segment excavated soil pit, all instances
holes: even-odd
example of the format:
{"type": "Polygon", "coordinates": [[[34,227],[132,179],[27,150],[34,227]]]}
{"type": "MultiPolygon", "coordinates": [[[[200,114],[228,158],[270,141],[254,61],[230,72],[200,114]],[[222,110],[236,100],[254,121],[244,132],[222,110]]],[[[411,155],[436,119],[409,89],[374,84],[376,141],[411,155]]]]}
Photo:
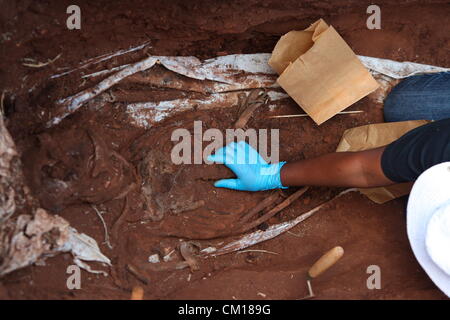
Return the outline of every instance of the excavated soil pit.
{"type": "MultiPolygon", "coordinates": [[[[124,2],[80,2],[83,18],[81,31],[69,31],[65,27],[67,1],[44,3],[21,1],[6,4],[2,12],[2,37],[1,86],[6,90],[5,107],[8,127],[21,153],[26,179],[33,193],[44,208],[65,218],[78,230],[95,238],[104,254],[111,258],[113,264],[108,277],[83,272],[81,290],[68,290],[66,269],[73,261],[68,254],[45,260],[45,264],[16,271],[0,280],[0,297],[4,299],[82,299],[129,298],[132,286],[143,286],[147,299],[298,299],[308,294],[305,282],[307,269],[322,253],[336,245],[342,245],[346,252],[342,260],[314,282],[314,289],[319,299],[421,299],[444,298],[416,262],[407,242],[405,220],[405,197],[379,206],[358,193],[348,193],[284,235],[252,247],[251,251],[200,260],[200,270],[192,272],[188,268],[177,270],[174,265],[182,259],[177,250],[181,239],[199,240],[202,248],[230,240],[229,234],[240,216],[274,192],[249,193],[213,188],[212,181],[232,176],[229,170],[219,165],[174,165],[169,158],[174,143],[170,138],[173,129],[186,128],[192,132],[194,120],[202,120],[204,128],[232,129],[237,113],[237,106],[184,112],[166,119],[149,129],[134,125],[126,111],[126,103],[175,99],[183,97],[202,98],[202,93],[185,92],[127,80],[89,103],[54,127],[49,129],[42,125],[54,113],[54,102],[96,84],[102,77],[81,79],[82,75],[141,60],[148,55],[190,55],[207,58],[229,54],[270,52],[280,35],[293,29],[303,29],[320,16],[336,28],[357,54],[444,66],[450,66],[450,58],[444,48],[450,45],[449,28],[443,24],[450,14],[450,7],[443,1],[408,1],[404,6],[392,1],[382,1],[382,30],[368,30],[365,26],[367,4],[357,1],[304,2],[290,1],[200,2],[194,5],[176,1],[155,1],[151,3],[136,0],[124,2]],[[56,79],[49,77],[78,65],[83,60],[149,42],[145,49],[117,57],[56,79]],[[382,290],[367,290],[367,268],[378,264],[382,273],[382,290]],[[22,66],[22,58],[30,57],[42,62],[60,54],[61,58],[45,68],[32,69],[22,66]],[[167,268],[157,268],[147,260],[153,254],[165,255],[173,251],[173,259],[167,268]],[[106,243],[103,225],[94,208],[101,212],[109,232],[110,244],[106,243]]],[[[268,115],[299,113],[298,106],[290,99],[279,101],[273,109],[262,107],[251,117],[248,128],[280,129],[280,160],[303,159],[334,151],[344,130],[355,126],[383,121],[382,111],[368,96],[349,108],[363,113],[335,117],[319,127],[310,118],[268,119],[268,115]]],[[[258,228],[292,219],[337,194],[342,188],[311,188],[304,196],[258,228]]],[[[166,73],[159,65],[150,72],[166,73]]],[[[284,197],[295,190],[287,190],[284,197]]]]}

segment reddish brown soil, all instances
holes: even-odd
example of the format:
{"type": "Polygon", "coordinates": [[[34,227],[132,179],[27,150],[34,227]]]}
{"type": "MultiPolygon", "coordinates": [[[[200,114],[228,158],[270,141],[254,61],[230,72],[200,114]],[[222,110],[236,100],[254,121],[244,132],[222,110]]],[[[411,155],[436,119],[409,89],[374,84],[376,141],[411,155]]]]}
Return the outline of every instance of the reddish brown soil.
{"type": "MultiPolygon", "coordinates": [[[[28,183],[43,207],[66,218],[75,228],[95,238],[106,255],[112,258],[111,277],[82,272],[82,290],[68,290],[66,269],[73,261],[68,254],[46,260],[45,266],[34,266],[17,271],[0,280],[0,299],[128,299],[132,286],[143,285],[147,299],[296,299],[307,295],[305,281],[307,269],[322,253],[336,245],[342,245],[346,252],[342,260],[314,282],[314,289],[319,299],[429,299],[444,298],[422,270],[410,250],[405,227],[405,199],[398,199],[382,205],[375,204],[360,194],[350,192],[289,232],[252,248],[268,250],[277,254],[254,252],[226,255],[201,262],[200,270],[190,274],[189,269],[157,271],[149,269],[148,255],[177,247],[180,238],[206,239],[219,235],[233,223],[233,215],[247,211],[271,192],[248,193],[213,188],[211,181],[231,175],[224,166],[190,165],[175,168],[167,161],[171,149],[170,132],[177,127],[192,128],[193,120],[202,120],[205,126],[222,129],[231,127],[236,118],[236,110],[183,113],[147,131],[131,126],[125,122],[121,105],[109,104],[98,110],[92,105],[83,108],[54,128],[43,130],[41,117],[51,114],[55,99],[67,96],[93,84],[89,82],[80,84],[79,75],[48,81],[50,75],[61,72],[58,68],[76,65],[83,60],[150,41],[152,46],[144,52],[134,53],[88,69],[92,72],[143,58],[145,53],[157,55],[193,55],[203,58],[235,53],[270,52],[280,35],[292,29],[303,29],[320,16],[334,26],[358,54],[446,66],[450,66],[448,21],[450,6],[443,1],[408,1],[404,4],[387,0],[382,2],[382,30],[371,31],[365,27],[367,4],[362,1],[233,1],[229,2],[135,1],[78,1],[82,11],[82,30],[70,31],[65,28],[66,10],[71,1],[1,1],[0,86],[6,93],[5,106],[8,126],[21,152],[28,183]],[[203,200],[206,205],[195,210],[166,213],[161,221],[152,222],[147,215],[141,194],[137,188],[131,190],[125,199],[121,195],[124,189],[140,179],[151,179],[155,186],[155,197],[166,206],[187,207],[193,202],[203,200]],[[366,268],[371,265],[379,265],[382,273],[382,290],[368,290],[366,268]],[[92,208],[92,203],[101,209],[112,234],[112,251],[105,244],[102,224],[92,208]],[[61,58],[46,68],[30,69],[22,66],[22,59],[31,57],[43,62],[60,54],[61,58]],[[140,168],[143,158],[150,152],[157,167],[141,176],[140,168]],[[94,164],[107,170],[91,175],[94,142],[102,151],[94,164]],[[145,285],[125,269],[127,263],[132,263],[149,282],[145,285]],[[62,189],[50,183],[54,177],[70,183],[70,188],[62,189]],[[119,170],[121,178],[107,183],[108,173],[119,170]],[[196,220],[204,215],[208,220],[206,227],[196,220]],[[122,214],[123,220],[115,231],[112,227],[122,214]]],[[[375,108],[368,97],[350,107],[366,113],[334,118],[318,127],[308,118],[276,120],[266,120],[267,110],[259,110],[248,124],[251,128],[280,128],[281,160],[303,159],[333,151],[345,129],[359,125],[383,121],[381,109],[375,108]]],[[[271,220],[269,224],[291,219],[338,193],[339,189],[313,188],[304,196],[271,220]]],[[[131,98],[127,101],[156,100],[174,96],[173,92],[156,88],[126,86],[119,89],[131,98]]],[[[289,99],[274,114],[298,112],[298,107],[289,99]]],[[[204,240],[201,246],[207,246],[210,240],[204,240]]]]}

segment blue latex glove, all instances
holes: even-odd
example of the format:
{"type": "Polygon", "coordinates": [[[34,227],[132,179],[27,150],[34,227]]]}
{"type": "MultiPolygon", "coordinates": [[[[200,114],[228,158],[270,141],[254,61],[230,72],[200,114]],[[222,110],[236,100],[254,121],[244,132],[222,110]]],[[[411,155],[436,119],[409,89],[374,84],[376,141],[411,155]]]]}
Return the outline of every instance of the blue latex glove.
{"type": "Polygon", "coordinates": [[[216,187],[226,188],[245,191],[259,191],[280,188],[287,188],[282,185],[280,178],[280,173],[281,167],[287,162],[282,162],[274,164],[269,164],[261,157],[257,151],[244,141],[241,141],[237,143],[233,142],[224,147],[219,149],[215,154],[208,157],[208,161],[224,164],[236,174],[237,179],[224,179],[216,181],[214,185],[216,187]]]}

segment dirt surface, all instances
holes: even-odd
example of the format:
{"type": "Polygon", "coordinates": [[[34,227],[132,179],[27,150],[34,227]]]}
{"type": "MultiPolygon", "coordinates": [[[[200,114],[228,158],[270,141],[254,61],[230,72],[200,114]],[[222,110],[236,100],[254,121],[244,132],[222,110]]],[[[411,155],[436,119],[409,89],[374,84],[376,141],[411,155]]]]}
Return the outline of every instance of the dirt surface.
{"type": "MultiPolygon", "coordinates": [[[[129,299],[132,286],[143,286],[147,299],[297,299],[306,295],[306,271],[323,252],[339,244],[346,250],[341,261],[314,282],[314,289],[319,299],[438,299],[445,298],[424,273],[412,254],[406,235],[404,197],[379,206],[358,193],[350,193],[328,205],[317,214],[281,236],[251,248],[266,251],[235,253],[199,261],[199,270],[175,269],[175,264],[182,259],[178,249],[181,240],[199,240],[202,248],[230,239],[229,234],[237,219],[273,192],[248,193],[213,188],[212,181],[233,175],[222,165],[173,165],[169,155],[174,144],[169,137],[175,128],[192,129],[194,120],[202,120],[205,128],[230,129],[236,120],[236,107],[221,110],[188,112],[175,116],[148,130],[130,125],[124,110],[124,102],[165,100],[180,97],[180,92],[127,81],[113,88],[114,102],[102,95],[49,130],[42,125],[52,116],[56,100],[91,86],[100,79],[79,80],[81,75],[141,60],[147,55],[190,55],[207,58],[225,54],[271,52],[280,35],[293,29],[302,29],[321,17],[334,26],[357,54],[450,67],[448,21],[450,6],[446,1],[380,1],[382,10],[382,30],[369,30],[365,27],[367,2],[359,1],[197,1],[78,1],[82,14],[82,29],[69,31],[65,26],[67,1],[6,1],[1,1],[0,22],[0,85],[5,94],[4,104],[8,127],[21,151],[25,174],[31,189],[44,208],[65,218],[77,229],[95,238],[113,264],[108,277],[82,272],[82,290],[68,290],[66,269],[73,261],[68,254],[45,260],[45,265],[34,266],[17,271],[0,280],[0,299],[129,299]],[[73,68],[89,58],[148,42],[149,46],[144,49],[85,68],[70,75],[54,79],[49,77],[73,68]],[[367,270],[369,265],[379,265],[382,273],[382,290],[367,290],[367,270]],[[156,269],[147,259],[152,254],[163,256],[173,251],[173,259],[165,269],[156,269]],[[46,62],[61,54],[59,59],[43,68],[30,68],[22,65],[24,57],[46,62]],[[109,231],[111,248],[105,243],[104,228],[94,208],[101,212],[109,231]]],[[[299,109],[291,99],[285,100],[273,111],[261,107],[250,120],[248,128],[280,128],[281,160],[303,159],[334,151],[344,130],[355,126],[383,121],[381,108],[374,108],[370,96],[353,105],[349,110],[364,110],[364,113],[336,117],[317,127],[310,118],[267,119],[267,115],[296,113],[299,109]]],[[[312,188],[305,195],[259,228],[293,218],[337,194],[342,189],[328,188],[312,188]]]]}

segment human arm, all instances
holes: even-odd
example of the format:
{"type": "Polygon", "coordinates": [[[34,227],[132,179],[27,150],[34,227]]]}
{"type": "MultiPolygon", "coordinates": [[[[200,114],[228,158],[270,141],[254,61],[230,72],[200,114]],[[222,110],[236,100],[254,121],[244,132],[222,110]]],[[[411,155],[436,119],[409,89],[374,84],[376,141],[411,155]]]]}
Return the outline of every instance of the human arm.
{"type": "Polygon", "coordinates": [[[384,148],[379,148],[367,151],[334,153],[327,154],[314,158],[287,163],[283,162],[272,164],[267,164],[258,153],[244,141],[232,143],[225,147],[220,149],[213,155],[207,158],[211,161],[224,164],[236,174],[237,179],[223,179],[215,182],[215,186],[238,190],[255,191],[283,188],[290,186],[331,186],[354,187],[371,187],[388,185],[394,183],[385,176],[381,168],[381,158],[384,148]],[[245,161],[253,158],[253,162],[245,161]]]}
{"type": "Polygon", "coordinates": [[[389,185],[394,183],[385,176],[381,167],[381,157],[385,148],[384,147],[364,151],[354,152],[338,152],[326,154],[313,158],[287,163],[281,168],[280,177],[283,186],[328,186],[351,187],[376,187],[389,185]]]}
{"type": "MultiPolygon", "coordinates": [[[[232,183],[238,183],[232,189],[254,191],[280,188],[290,186],[301,186],[305,185],[318,186],[371,187],[385,186],[395,183],[413,181],[424,171],[436,164],[450,160],[450,119],[443,119],[418,127],[408,132],[395,141],[384,147],[364,151],[352,152],[332,153],[309,159],[288,163],[283,162],[275,164],[267,164],[263,159],[260,165],[268,175],[264,176],[260,175],[260,167],[256,165],[248,166],[244,163],[233,167],[221,161],[237,175],[237,179],[228,179],[232,183]]],[[[230,188],[224,180],[218,180],[215,186],[230,188]]],[[[258,156],[257,151],[251,148],[242,148],[247,152],[258,156]]],[[[245,142],[238,142],[241,146],[245,146],[245,142]]],[[[230,149],[230,145],[222,149],[230,149]]]]}

